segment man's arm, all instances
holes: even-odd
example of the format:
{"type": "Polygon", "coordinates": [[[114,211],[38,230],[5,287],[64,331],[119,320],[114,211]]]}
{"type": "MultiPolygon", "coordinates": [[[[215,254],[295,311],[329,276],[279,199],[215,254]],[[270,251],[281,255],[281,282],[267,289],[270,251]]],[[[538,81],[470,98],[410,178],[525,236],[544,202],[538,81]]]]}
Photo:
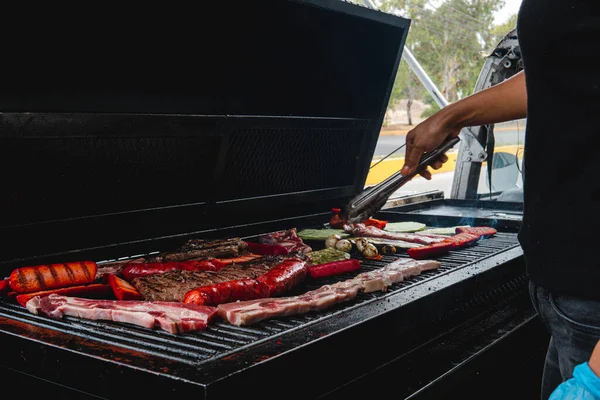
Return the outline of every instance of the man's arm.
{"type": "MultiPolygon", "coordinates": [[[[419,159],[425,152],[435,150],[447,137],[456,137],[464,127],[503,122],[526,117],[527,111],[527,96],[524,71],[522,71],[505,81],[449,105],[418,125],[407,134],[405,164],[401,172],[406,175],[411,172],[418,164],[419,159]]],[[[445,157],[440,161],[435,162],[432,167],[437,170],[446,159],[445,157]]],[[[427,179],[431,178],[430,172],[426,170],[421,174],[427,179]]]]}

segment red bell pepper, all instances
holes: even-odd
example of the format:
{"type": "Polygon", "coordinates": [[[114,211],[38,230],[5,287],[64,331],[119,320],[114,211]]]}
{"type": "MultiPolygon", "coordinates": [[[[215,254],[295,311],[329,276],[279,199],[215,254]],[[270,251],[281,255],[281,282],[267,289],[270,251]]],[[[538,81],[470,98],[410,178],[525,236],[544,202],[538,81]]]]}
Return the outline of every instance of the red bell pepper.
{"type": "Polygon", "coordinates": [[[130,282],[136,278],[144,276],[169,272],[177,270],[196,271],[216,271],[218,268],[210,260],[202,260],[198,261],[190,260],[188,261],[156,263],[134,263],[126,264],[121,273],[126,280],[130,282]]]}
{"type": "Polygon", "coordinates": [[[368,226],[372,226],[376,227],[380,229],[384,229],[386,227],[387,223],[387,221],[379,220],[372,218],[370,218],[363,222],[364,225],[368,226]]]}
{"type": "Polygon", "coordinates": [[[450,250],[454,248],[453,242],[448,241],[444,241],[420,247],[412,248],[407,249],[407,252],[410,257],[416,259],[426,259],[432,257],[438,256],[446,253],[450,250]]]}
{"type": "Polygon", "coordinates": [[[451,242],[454,248],[459,248],[467,246],[473,244],[479,240],[480,236],[468,233],[461,233],[447,238],[446,241],[451,242]]]}
{"type": "Polygon", "coordinates": [[[316,265],[309,267],[308,271],[309,275],[313,278],[320,278],[338,275],[358,270],[361,266],[361,264],[358,260],[354,259],[348,259],[346,260],[336,261],[328,263],[316,265]]]}
{"type": "Polygon", "coordinates": [[[467,233],[483,237],[491,236],[497,233],[497,230],[493,228],[489,227],[457,227],[456,229],[456,233],[467,233]]]}
{"type": "Polygon", "coordinates": [[[32,298],[37,296],[44,297],[53,294],[68,296],[72,296],[97,299],[102,299],[111,297],[112,291],[110,286],[103,284],[91,284],[87,285],[75,286],[50,290],[16,295],[16,299],[19,304],[23,306],[32,298]]]}
{"type": "Polygon", "coordinates": [[[8,278],[1,280],[0,281],[0,296],[3,296],[7,294],[11,290],[10,287],[8,278]]]}
{"type": "Polygon", "coordinates": [[[139,300],[143,298],[136,288],[123,279],[111,274],[107,276],[108,284],[113,292],[115,296],[118,300],[139,300]]]}
{"type": "Polygon", "coordinates": [[[284,246],[277,244],[267,244],[251,242],[246,242],[248,246],[248,250],[252,253],[259,255],[285,255],[289,253],[288,249],[284,246]]]}

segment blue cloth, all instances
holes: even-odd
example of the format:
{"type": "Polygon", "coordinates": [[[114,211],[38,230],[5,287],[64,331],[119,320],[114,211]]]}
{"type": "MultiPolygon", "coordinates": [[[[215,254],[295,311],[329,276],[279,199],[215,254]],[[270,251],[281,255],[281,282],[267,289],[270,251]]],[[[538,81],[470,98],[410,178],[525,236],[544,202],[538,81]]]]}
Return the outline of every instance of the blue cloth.
{"type": "Polygon", "coordinates": [[[550,396],[549,400],[596,400],[600,399],[600,379],[590,368],[587,362],[575,366],[573,374],[573,377],[559,385],[550,396]]]}

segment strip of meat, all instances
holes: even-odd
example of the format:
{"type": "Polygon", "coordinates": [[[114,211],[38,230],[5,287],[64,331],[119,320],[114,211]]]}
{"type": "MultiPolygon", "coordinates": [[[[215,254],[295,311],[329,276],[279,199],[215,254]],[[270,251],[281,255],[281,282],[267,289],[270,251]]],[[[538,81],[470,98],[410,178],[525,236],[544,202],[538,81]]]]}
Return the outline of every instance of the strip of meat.
{"type": "Polygon", "coordinates": [[[84,261],[80,262],[71,262],[59,264],[53,264],[23,267],[13,270],[9,278],[9,284],[12,290],[18,293],[29,293],[38,291],[49,290],[63,287],[85,285],[92,283],[96,277],[97,267],[96,263],[92,261],[84,261]]]}
{"type": "Polygon", "coordinates": [[[217,309],[213,307],[200,306],[180,303],[110,300],[93,300],[53,294],[45,297],[36,296],[26,303],[27,309],[34,314],[42,314],[55,318],[62,318],[64,315],[93,320],[107,320],[137,325],[150,329],[158,327],[170,333],[174,334],[197,330],[205,329],[217,314],[217,309]]]}
{"type": "Polygon", "coordinates": [[[185,294],[183,302],[201,305],[216,305],[241,300],[248,300],[260,298],[265,298],[278,295],[290,289],[294,286],[303,281],[306,276],[307,270],[307,266],[305,261],[294,259],[289,259],[282,262],[274,268],[255,279],[242,279],[229,281],[202,287],[191,290],[185,294]]]}
{"type": "Polygon", "coordinates": [[[297,232],[296,228],[291,228],[291,229],[260,236],[258,239],[258,243],[270,245],[277,245],[285,247],[287,250],[288,254],[295,253],[308,253],[312,251],[312,248],[304,243],[301,238],[297,236],[297,232]]]}
{"type": "Polygon", "coordinates": [[[424,244],[426,245],[441,242],[445,240],[445,238],[434,238],[423,235],[419,235],[418,233],[410,233],[390,232],[371,226],[367,226],[361,223],[344,225],[344,230],[356,236],[374,237],[387,239],[407,241],[408,242],[424,244]]]}
{"type": "MultiPolygon", "coordinates": [[[[420,247],[424,245],[422,244],[409,242],[401,240],[395,240],[379,238],[367,237],[362,237],[362,238],[366,239],[369,243],[372,243],[377,246],[388,245],[393,246],[396,248],[407,249],[411,248],[420,247]]],[[[356,241],[357,239],[361,239],[361,237],[351,237],[351,241],[356,241]]]]}
{"type": "Polygon", "coordinates": [[[156,262],[183,261],[192,259],[209,258],[220,258],[237,257],[247,251],[247,244],[239,238],[232,238],[232,239],[209,241],[198,239],[188,241],[180,248],[173,252],[166,252],[147,258],[145,262],[156,262]]]}
{"type": "Polygon", "coordinates": [[[429,245],[417,248],[408,249],[407,252],[409,256],[417,260],[430,258],[431,257],[436,257],[444,254],[455,248],[455,246],[452,242],[444,241],[445,242],[436,243],[429,245]]]}
{"type": "Polygon", "coordinates": [[[429,260],[417,261],[409,259],[400,259],[382,268],[374,271],[357,275],[357,277],[331,285],[325,285],[320,288],[298,296],[252,300],[218,305],[219,314],[222,318],[235,325],[249,325],[270,318],[300,314],[312,311],[326,310],[336,304],[355,298],[359,291],[371,292],[377,290],[385,290],[394,283],[399,282],[409,277],[417,275],[424,271],[437,269],[441,266],[438,261],[429,260]]]}
{"type": "Polygon", "coordinates": [[[480,236],[468,233],[460,233],[447,238],[446,241],[452,243],[454,248],[459,248],[474,244],[476,242],[481,238],[480,236]]]}
{"type": "Polygon", "coordinates": [[[256,254],[267,255],[284,255],[289,253],[290,248],[279,244],[267,244],[261,243],[247,242],[249,251],[256,254]]]}
{"type": "MultiPolygon", "coordinates": [[[[218,268],[210,260],[202,260],[198,261],[192,260],[187,261],[158,263],[136,263],[128,264],[122,269],[121,274],[126,280],[130,282],[134,279],[143,276],[164,273],[177,270],[188,271],[216,271],[218,268]]],[[[109,274],[113,276],[117,274],[109,274]]]]}
{"type": "Polygon", "coordinates": [[[91,284],[89,285],[75,286],[50,290],[16,295],[16,299],[19,304],[23,306],[31,299],[35,297],[44,297],[53,294],[68,296],[75,296],[96,299],[104,299],[112,297],[113,292],[110,286],[105,284],[91,284]]]}
{"type": "Polygon", "coordinates": [[[225,267],[218,271],[174,271],[161,274],[146,276],[134,279],[131,283],[141,293],[143,300],[154,301],[184,301],[185,294],[189,291],[200,287],[207,286],[223,282],[247,278],[254,279],[270,270],[282,262],[286,258],[280,256],[274,257],[265,256],[258,259],[242,264],[233,264],[225,267]]]}

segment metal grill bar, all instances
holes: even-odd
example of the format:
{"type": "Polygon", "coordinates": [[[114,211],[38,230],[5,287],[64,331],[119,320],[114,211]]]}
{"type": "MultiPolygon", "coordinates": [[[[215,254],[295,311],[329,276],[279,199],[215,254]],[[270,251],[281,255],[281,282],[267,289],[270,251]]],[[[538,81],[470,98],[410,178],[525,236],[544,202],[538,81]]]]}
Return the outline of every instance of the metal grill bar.
{"type": "MultiPolygon", "coordinates": [[[[423,281],[436,278],[442,275],[501,252],[518,246],[517,235],[512,233],[497,233],[494,237],[481,240],[471,247],[454,251],[438,259],[441,263],[441,268],[436,271],[429,271],[394,285],[385,293],[378,292],[366,294],[360,293],[354,301],[338,305],[323,312],[263,321],[255,325],[247,327],[238,327],[220,321],[213,324],[203,331],[179,335],[177,340],[173,340],[173,336],[165,332],[149,330],[129,325],[102,321],[91,321],[68,317],[61,320],[55,320],[31,314],[21,306],[0,302],[0,315],[84,337],[152,354],[193,365],[204,364],[266,341],[277,335],[285,334],[308,324],[317,323],[336,313],[350,310],[370,301],[389,295],[423,281]]],[[[363,258],[361,272],[378,269],[399,258],[409,258],[405,253],[394,256],[383,256],[382,260],[376,261],[363,258]]],[[[337,276],[316,281],[309,281],[299,290],[303,292],[315,289],[325,284],[330,284],[354,277],[355,273],[337,276]]]]}

